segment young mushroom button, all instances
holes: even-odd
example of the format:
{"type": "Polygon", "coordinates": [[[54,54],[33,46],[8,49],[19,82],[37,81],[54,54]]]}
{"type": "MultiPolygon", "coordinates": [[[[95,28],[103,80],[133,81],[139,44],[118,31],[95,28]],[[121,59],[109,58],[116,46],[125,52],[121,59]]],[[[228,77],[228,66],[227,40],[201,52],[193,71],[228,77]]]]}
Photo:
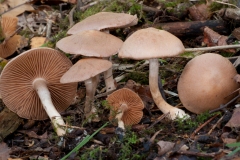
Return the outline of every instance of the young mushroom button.
{"type": "Polygon", "coordinates": [[[118,121],[118,127],[125,129],[124,125],[125,126],[127,126],[139,123],[143,116],[144,103],[143,102],[140,97],[136,93],[131,90],[126,88],[123,88],[113,92],[112,94],[108,95],[107,99],[106,99],[110,107],[110,115],[109,119],[111,120],[115,117],[118,121]]]}
{"type": "Polygon", "coordinates": [[[178,90],[179,97],[184,107],[188,110],[194,113],[199,114],[211,110],[218,108],[222,104],[224,104],[231,100],[235,95],[233,94],[231,95],[232,92],[239,88],[239,83],[235,82],[234,77],[238,74],[235,68],[229,60],[220,55],[212,53],[205,53],[190,60],[185,67],[179,79],[177,88],[178,90]]]}
{"type": "Polygon", "coordinates": [[[170,105],[163,99],[161,94],[159,90],[158,82],[158,78],[159,66],[158,58],[168,57],[172,57],[180,54],[184,52],[184,47],[181,41],[176,37],[170,33],[166,31],[153,28],[149,28],[145,29],[141,29],[137,31],[127,38],[119,52],[119,58],[127,58],[139,60],[145,59],[149,59],[149,85],[152,96],[154,101],[160,110],[165,114],[170,113],[170,119],[175,119],[176,117],[185,118],[189,116],[182,110],[177,108],[170,105]]]}
{"type": "Polygon", "coordinates": [[[0,84],[2,99],[3,101],[10,110],[16,113],[23,118],[37,120],[44,120],[50,118],[57,133],[60,136],[64,135],[66,131],[58,126],[61,125],[65,125],[65,124],[59,112],[62,112],[69,107],[74,98],[76,91],[77,87],[77,83],[60,84],[60,79],[62,76],[72,65],[71,61],[63,54],[56,50],[48,48],[38,48],[29,50],[21,54],[10,61],[4,68],[1,75],[0,84]]]}

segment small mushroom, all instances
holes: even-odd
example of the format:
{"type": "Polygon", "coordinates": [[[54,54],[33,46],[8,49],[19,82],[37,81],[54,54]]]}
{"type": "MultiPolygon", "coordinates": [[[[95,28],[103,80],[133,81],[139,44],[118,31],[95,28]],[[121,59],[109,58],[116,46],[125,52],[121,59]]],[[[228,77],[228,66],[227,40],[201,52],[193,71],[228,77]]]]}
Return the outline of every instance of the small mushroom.
{"type": "Polygon", "coordinates": [[[86,95],[85,106],[84,111],[86,115],[87,116],[91,114],[91,110],[93,113],[95,109],[91,103],[93,102],[96,89],[98,81],[99,74],[107,70],[112,67],[112,63],[110,61],[101,59],[93,58],[85,58],[87,59],[82,59],[80,60],[76,63],[61,77],[60,82],[63,83],[67,83],[84,81],[86,88],[86,95]]]}
{"type": "Polygon", "coordinates": [[[159,90],[158,81],[159,63],[158,58],[170,57],[178,55],[184,52],[184,47],[181,41],[176,37],[170,33],[166,31],[153,28],[149,28],[145,29],[141,29],[135,32],[130,36],[126,40],[123,44],[119,52],[119,58],[127,58],[139,60],[144,59],[149,59],[149,85],[152,96],[154,101],[160,110],[165,114],[170,113],[170,117],[168,118],[174,119],[177,117],[185,118],[189,116],[182,110],[172,106],[167,103],[163,98],[159,90]]]}
{"type": "Polygon", "coordinates": [[[127,126],[139,123],[143,116],[144,103],[143,102],[141,98],[136,93],[131,90],[126,88],[123,88],[116,91],[115,91],[109,95],[108,96],[106,100],[107,100],[111,108],[110,111],[110,115],[109,119],[111,120],[115,117],[118,121],[118,127],[123,129],[124,131],[125,127],[123,126],[127,126]]]}
{"type": "Polygon", "coordinates": [[[218,108],[222,104],[224,104],[231,100],[236,94],[229,96],[232,92],[239,88],[239,84],[233,79],[237,75],[237,71],[229,60],[218,54],[210,53],[205,53],[190,60],[185,67],[179,79],[177,88],[178,90],[179,97],[184,107],[188,110],[194,113],[199,114],[211,110],[218,108]]]}
{"type": "Polygon", "coordinates": [[[60,84],[60,79],[62,76],[72,65],[71,61],[63,54],[56,50],[48,48],[39,48],[35,49],[32,49],[25,52],[16,57],[6,64],[1,74],[0,82],[1,94],[3,101],[9,109],[17,114],[23,118],[37,120],[42,120],[50,118],[56,131],[59,136],[63,136],[66,131],[58,125],[65,125],[65,124],[59,112],[63,112],[71,103],[74,98],[77,87],[77,83],[60,84]]]}
{"type": "Polygon", "coordinates": [[[17,17],[7,16],[2,16],[1,21],[1,25],[2,33],[4,37],[5,38],[7,39],[11,37],[16,31],[17,27],[18,19],[17,17]]]}
{"type": "Polygon", "coordinates": [[[91,30],[106,30],[118,28],[123,28],[135,25],[137,24],[138,20],[137,16],[135,14],[134,16],[129,14],[122,13],[104,12],[100,12],[91,16],[90,16],[74,25],[73,27],[68,30],[67,34],[76,34],[82,31],[91,30]]]}

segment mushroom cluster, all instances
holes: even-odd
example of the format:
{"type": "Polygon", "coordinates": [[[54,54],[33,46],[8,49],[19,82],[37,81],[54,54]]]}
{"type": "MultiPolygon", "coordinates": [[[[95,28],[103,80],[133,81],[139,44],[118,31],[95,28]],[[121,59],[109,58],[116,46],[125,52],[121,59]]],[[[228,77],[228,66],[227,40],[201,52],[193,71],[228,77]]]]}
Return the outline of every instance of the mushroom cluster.
{"type": "Polygon", "coordinates": [[[17,114],[23,118],[37,120],[42,120],[50,118],[54,127],[56,131],[59,136],[63,136],[66,132],[64,125],[65,125],[64,121],[59,113],[63,112],[67,107],[69,107],[75,95],[77,87],[77,83],[60,84],[60,79],[62,76],[72,65],[71,61],[63,54],[56,50],[48,48],[42,48],[32,49],[25,52],[12,59],[4,68],[1,74],[0,83],[1,93],[3,101],[9,109],[17,114]]]}
{"type": "Polygon", "coordinates": [[[230,94],[234,91],[239,88],[239,84],[233,78],[238,74],[235,68],[229,60],[218,54],[212,53],[205,53],[190,60],[185,67],[179,79],[177,89],[178,87],[178,91],[179,97],[184,107],[188,110],[194,113],[199,114],[211,110],[218,108],[222,104],[229,102],[237,94],[230,94]]]}
{"type": "Polygon", "coordinates": [[[61,80],[61,83],[68,83],[66,76],[80,77],[70,80],[76,82],[84,81],[86,88],[86,98],[84,111],[86,116],[90,115],[96,111],[95,107],[91,104],[94,100],[94,97],[98,82],[98,78],[100,73],[104,72],[104,76],[106,87],[106,93],[116,89],[112,73],[112,66],[105,68],[111,62],[106,60],[95,59],[100,58],[109,59],[113,55],[117,54],[119,50],[123,43],[121,39],[110,34],[109,35],[109,30],[114,28],[121,28],[131,26],[137,24],[138,18],[135,16],[123,13],[100,12],[87,18],[76,24],[66,32],[71,35],[64,38],[57,42],[56,46],[63,51],[67,53],[72,54],[83,55],[85,59],[90,59],[86,61],[88,62],[88,66],[81,65],[84,61],[81,60],[73,66],[75,71],[79,72],[79,74],[74,73],[72,68],[65,74],[61,80]],[[87,75],[83,78],[81,70],[86,70],[80,67],[86,67],[87,75]],[[100,65],[97,63],[101,61],[100,65]],[[99,68],[96,70],[95,70],[97,66],[99,68]],[[105,32],[100,32],[103,30],[105,32]],[[105,65],[101,64],[105,63],[105,65]]]}

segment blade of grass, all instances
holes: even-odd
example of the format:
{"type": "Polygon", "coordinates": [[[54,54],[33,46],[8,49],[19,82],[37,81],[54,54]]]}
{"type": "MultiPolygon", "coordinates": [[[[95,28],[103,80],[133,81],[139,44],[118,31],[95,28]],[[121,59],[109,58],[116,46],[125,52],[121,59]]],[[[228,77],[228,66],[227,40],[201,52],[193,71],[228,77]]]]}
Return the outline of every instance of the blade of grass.
{"type": "Polygon", "coordinates": [[[87,135],[75,148],[61,159],[62,160],[66,160],[72,153],[76,152],[82,147],[89,141],[90,141],[91,138],[95,135],[103,128],[106,126],[107,126],[108,122],[106,123],[92,134],[93,135],[87,135]]]}

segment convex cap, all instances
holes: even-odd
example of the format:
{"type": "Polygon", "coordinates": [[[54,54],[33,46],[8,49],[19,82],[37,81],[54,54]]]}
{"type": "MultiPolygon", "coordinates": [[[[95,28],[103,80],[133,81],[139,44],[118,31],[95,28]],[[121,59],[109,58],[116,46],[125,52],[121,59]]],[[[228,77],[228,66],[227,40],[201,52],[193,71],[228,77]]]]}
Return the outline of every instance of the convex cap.
{"type": "Polygon", "coordinates": [[[178,86],[177,85],[179,97],[184,107],[190,111],[199,114],[209,110],[215,109],[226,103],[232,99],[234,95],[232,96],[227,96],[240,87],[234,80],[234,77],[237,73],[237,71],[229,60],[220,55],[212,53],[205,53],[190,60],[185,67],[179,79],[178,86]]]}
{"type": "Polygon", "coordinates": [[[163,30],[161,30],[154,28],[147,28],[145,29],[141,29],[135,32],[130,36],[129,36],[123,44],[119,52],[118,56],[121,58],[126,58],[140,60],[144,59],[148,59],[164,57],[171,57],[176,56],[184,52],[184,47],[180,39],[168,32],[163,30]]]}
{"type": "Polygon", "coordinates": [[[89,30],[98,30],[109,29],[122,28],[132,26],[137,24],[138,20],[137,16],[135,14],[134,16],[129,14],[122,13],[104,12],[100,12],[96,14],[91,16],[90,16],[74,25],[71,29],[68,30],[67,34],[76,34],[82,31],[89,30]]]}
{"type": "Polygon", "coordinates": [[[117,54],[119,49],[122,45],[123,41],[120,39],[110,34],[94,30],[89,30],[87,31],[83,31],[77,34],[66,37],[57,42],[56,46],[63,51],[70,54],[78,54],[90,57],[90,56],[97,57],[109,57],[112,55],[117,54]]]}

